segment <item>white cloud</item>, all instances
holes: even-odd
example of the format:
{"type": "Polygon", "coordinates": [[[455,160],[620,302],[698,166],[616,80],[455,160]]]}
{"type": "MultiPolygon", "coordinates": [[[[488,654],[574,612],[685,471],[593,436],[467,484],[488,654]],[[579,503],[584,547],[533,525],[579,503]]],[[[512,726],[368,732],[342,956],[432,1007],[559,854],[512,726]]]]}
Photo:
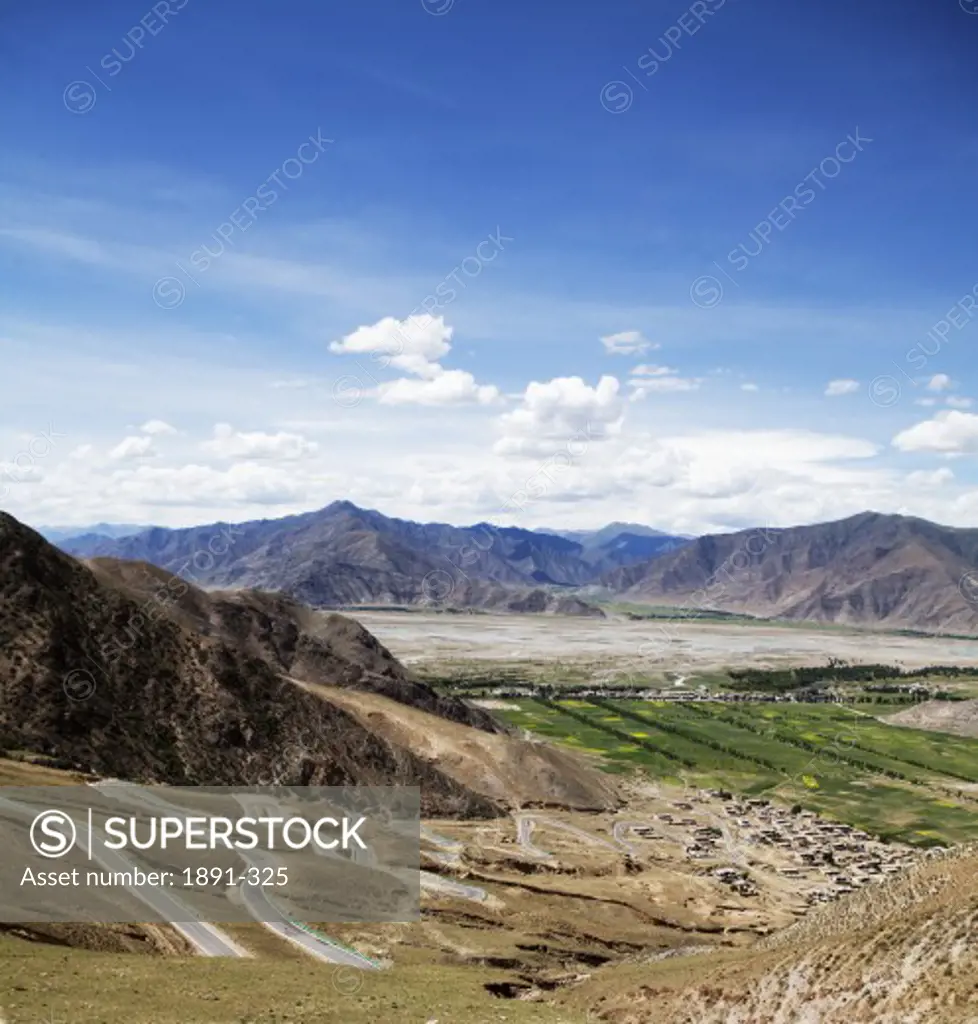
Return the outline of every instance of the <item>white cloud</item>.
{"type": "Polygon", "coordinates": [[[703,381],[698,378],[684,378],[678,375],[678,371],[670,367],[651,364],[642,364],[632,369],[628,384],[632,390],[630,401],[637,401],[653,393],[676,393],[697,390],[703,381]]]}
{"type": "Polygon", "coordinates": [[[674,393],[694,391],[700,387],[701,381],[697,379],[690,379],[675,377],[661,377],[644,380],[630,380],[629,384],[632,389],[630,397],[632,401],[637,401],[653,393],[674,393]]]}
{"type": "Polygon", "coordinates": [[[523,394],[520,407],[499,417],[498,424],[503,436],[495,444],[494,451],[500,455],[545,454],[574,441],[607,439],[620,433],[624,415],[619,382],[614,376],[604,375],[593,388],[580,377],[558,377],[546,382],[531,382],[523,394]]]}
{"type": "MultiPolygon", "coordinates": [[[[318,508],[339,495],[391,515],[426,521],[466,522],[501,521],[507,511],[517,525],[585,527],[620,518],[689,533],[725,531],[757,525],[787,525],[836,519],[871,507],[964,525],[978,517],[978,493],[947,479],[947,474],[916,477],[874,461],[878,446],[856,437],[797,430],[732,430],[719,426],[693,434],[684,425],[669,433],[658,413],[646,431],[638,426],[642,410],[624,403],[619,392],[617,401],[630,412],[620,430],[602,431],[593,413],[613,415],[614,396],[575,417],[560,402],[549,414],[535,402],[537,428],[563,415],[565,427],[584,422],[577,444],[573,432],[537,444],[517,429],[507,435],[517,443],[497,456],[487,450],[478,426],[481,419],[438,410],[439,444],[431,444],[432,417],[409,407],[385,406],[382,417],[369,407],[350,410],[351,417],[388,424],[387,434],[356,436],[356,444],[321,444],[319,453],[295,462],[241,460],[185,465],[183,461],[120,462],[62,460],[45,466],[42,486],[11,487],[4,507],[27,522],[89,523],[100,519],[180,525],[293,514],[318,508]],[[534,458],[509,458],[514,451],[534,458]],[[447,433],[453,444],[440,443],[447,433]]],[[[276,427],[314,436],[276,417],[276,427]]],[[[597,393],[601,384],[580,386],[597,393]]],[[[336,437],[331,426],[322,437],[336,437]]]]}
{"type": "Polygon", "coordinates": [[[924,398],[919,398],[914,400],[914,404],[923,407],[934,407],[937,403],[937,399],[930,397],[926,397],[924,398]]]}
{"type": "Polygon", "coordinates": [[[274,505],[297,500],[308,487],[308,481],[298,481],[291,469],[287,471],[274,466],[238,462],[222,470],[207,466],[192,464],[176,467],[141,466],[133,471],[116,473],[110,485],[116,500],[137,505],[160,506],[188,506],[209,507],[217,505],[231,506],[252,504],[274,505]]]}
{"type": "Polygon", "coordinates": [[[914,486],[925,488],[938,487],[951,482],[955,479],[955,475],[949,467],[942,467],[932,471],[918,470],[907,475],[907,482],[914,486]]]}
{"type": "Polygon", "coordinates": [[[893,441],[894,447],[907,452],[932,452],[946,454],[960,454],[978,452],[978,415],[951,410],[937,412],[933,419],[921,422],[897,434],[893,441]]]}
{"type": "Polygon", "coordinates": [[[491,404],[500,398],[499,389],[492,385],[478,385],[472,374],[461,370],[442,370],[437,375],[429,379],[419,379],[403,378],[380,384],[376,390],[380,402],[386,404],[415,404],[431,406],[439,406],[468,403],[491,404]]]}
{"type": "Polygon", "coordinates": [[[164,421],[157,419],[151,419],[143,424],[139,429],[145,434],[152,436],[165,435],[173,435],[178,432],[174,427],[164,421]]]}
{"type": "Polygon", "coordinates": [[[224,459],[236,459],[259,460],[266,459],[297,460],[317,451],[318,445],[297,434],[282,432],[271,434],[260,432],[236,432],[229,423],[220,423],[215,426],[213,440],[201,442],[201,449],[224,459]]]}
{"type": "Polygon", "coordinates": [[[654,343],[644,338],[640,331],[630,330],[601,337],[601,342],[607,354],[633,355],[660,348],[659,343],[654,343]]]}
{"type": "Polygon", "coordinates": [[[7,462],[0,462],[0,496],[6,483],[30,483],[39,482],[43,479],[42,475],[35,466],[27,464],[23,465],[7,462]]]}
{"type": "Polygon", "coordinates": [[[757,392],[760,390],[758,385],[755,383],[748,382],[741,384],[741,390],[748,392],[757,392]]]}
{"type": "Polygon", "coordinates": [[[946,374],[941,373],[933,376],[927,384],[927,389],[936,392],[942,392],[953,388],[953,380],[946,374]]]}
{"type": "Polygon", "coordinates": [[[393,317],[385,317],[372,326],[363,326],[338,341],[331,342],[329,349],[336,354],[372,355],[385,357],[377,363],[382,367],[389,365],[427,379],[436,375],[439,360],[450,352],[453,329],[444,323],[444,318],[423,314],[400,321],[393,317]]]}
{"type": "Polygon", "coordinates": [[[630,373],[632,376],[655,377],[674,375],[679,372],[672,368],[666,366],[653,364],[640,364],[631,369],[630,373]]]}
{"type": "Polygon", "coordinates": [[[949,407],[957,409],[964,409],[972,407],[973,403],[973,400],[969,398],[961,396],[950,396],[946,398],[945,403],[949,407]]]}
{"type": "Polygon", "coordinates": [[[119,461],[153,457],[157,454],[153,446],[152,438],[148,436],[127,436],[108,453],[110,459],[119,461]]]}
{"type": "MultiPolygon", "coordinates": [[[[453,329],[445,323],[443,318],[423,314],[400,321],[388,316],[370,327],[362,327],[339,341],[330,344],[330,350],[338,354],[358,354],[378,357],[377,370],[391,366],[414,375],[418,379],[404,378],[379,384],[375,388],[363,387],[363,393],[375,395],[384,404],[416,404],[432,406],[469,403],[488,404],[497,400],[501,394],[494,385],[478,385],[471,373],[461,370],[446,370],[439,361],[450,352],[453,329]]],[[[372,379],[371,371],[364,371],[366,376],[372,379]]]]}
{"type": "Polygon", "coordinates": [[[825,395],[829,397],[836,397],[851,394],[857,392],[860,386],[858,381],[850,379],[837,379],[829,382],[825,391],[825,395]]]}
{"type": "Polygon", "coordinates": [[[767,468],[790,471],[800,467],[845,460],[859,460],[871,458],[880,452],[878,446],[869,440],[841,435],[824,434],[805,430],[733,430],[729,431],[707,431],[698,434],[663,439],[663,443],[692,458],[724,467],[743,466],[757,472],[767,468]]]}

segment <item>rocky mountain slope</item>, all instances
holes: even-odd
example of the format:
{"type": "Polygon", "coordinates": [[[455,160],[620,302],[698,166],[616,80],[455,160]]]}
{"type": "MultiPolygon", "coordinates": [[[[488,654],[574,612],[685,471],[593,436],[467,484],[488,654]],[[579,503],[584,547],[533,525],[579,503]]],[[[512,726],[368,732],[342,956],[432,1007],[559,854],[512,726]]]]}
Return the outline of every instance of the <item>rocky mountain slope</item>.
{"type": "Polygon", "coordinates": [[[124,538],[81,537],[61,542],[65,551],[80,557],[106,556],[150,562],[209,587],[246,587],[280,591],[315,607],[425,603],[576,614],[588,610],[579,602],[563,606],[541,587],[574,587],[590,582],[607,569],[648,557],[665,541],[612,532],[596,548],[546,533],[481,524],[469,527],[417,523],[393,518],[343,502],[336,502],[321,510],[303,515],[231,525],[220,524],[176,530],[155,528],[124,538]],[[492,588],[474,586],[492,582],[492,588]]]}
{"type": "MultiPolygon", "coordinates": [[[[303,688],[303,683],[367,692],[416,709],[434,733],[447,724],[500,736],[504,755],[523,756],[523,744],[505,735],[486,712],[437,693],[414,679],[370,633],[348,618],[312,612],[281,595],[254,592],[206,593],[157,567],[99,559],[85,566],[59,551],[11,517],[0,513],[0,748],[49,754],[67,765],[134,780],[189,784],[419,784],[426,815],[492,815],[501,808],[483,793],[372,730],[338,704],[303,688]]],[[[608,786],[596,774],[592,793],[602,807],[608,786]]],[[[536,797],[545,803],[554,794],[541,790],[536,797]]]]}
{"type": "Polygon", "coordinates": [[[605,586],[626,599],[698,609],[716,609],[772,617],[970,634],[978,631],[978,607],[965,576],[978,568],[978,529],[954,529],[914,518],[866,513],[840,521],[785,529],[758,529],[726,535],[706,535],[671,553],[642,564],[617,570],[603,577],[605,586]]]}
{"type": "Polygon", "coordinates": [[[575,1001],[588,1005],[592,1020],[636,1024],[931,1024],[971,1024],[978,1019],[978,960],[972,939],[978,918],[978,850],[962,847],[952,854],[928,860],[905,874],[817,910],[794,925],[744,950],[683,957],[637,967],[607,969],[579,990],[575,1001]]]}

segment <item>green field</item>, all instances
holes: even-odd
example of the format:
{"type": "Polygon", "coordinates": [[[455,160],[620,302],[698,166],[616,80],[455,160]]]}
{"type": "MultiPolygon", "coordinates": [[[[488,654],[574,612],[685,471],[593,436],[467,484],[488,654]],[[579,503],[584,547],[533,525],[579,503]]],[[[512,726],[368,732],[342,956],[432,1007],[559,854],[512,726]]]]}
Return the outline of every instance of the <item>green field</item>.
{"type": "Polygon", "coordinates": [[[519,709],[499,713],[511,724],[601,759],[604,769],[621,773],[635,768],[659,779],[685,779],[700,786],[724,788],[753,795],[764,793],[785,803],[795,803],[884,837],[920,845],[978,841],[978,740],[889,726],[865,713],[830,704],[681,704],[641,701],[594,700],[518,700],[519,709]]]}

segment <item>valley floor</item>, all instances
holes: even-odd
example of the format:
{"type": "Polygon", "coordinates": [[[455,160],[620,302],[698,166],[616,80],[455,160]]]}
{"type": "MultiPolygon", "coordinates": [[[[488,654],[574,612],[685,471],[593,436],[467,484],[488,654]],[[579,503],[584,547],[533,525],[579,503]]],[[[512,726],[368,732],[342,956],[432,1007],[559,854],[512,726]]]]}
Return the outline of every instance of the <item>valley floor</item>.
{"type": "Polygon", "coordinates": [[[909,669],[944,663],[978,667],[978,641],[910,636],[862,631],[843,627],[761,623],[684,622],[665,619],[632,620],[612,618],[602,620],[560,616],[443,614],[422,612],[358,612],[350,613],[406,664],[449,662],[453,660],[534,661],[554,663],[585,661],[636,672],[706,673],[730,667],[774,668],[788,665],[825,664],[830,657],[852,662],[896,664],[909,669]]]}
{"type": "MultiPolygon", "coordinates": [[[[493,711],[528,736],[514,761],[516,740],[470,730],[374,694],[302,684],[428,760],[466,771],[514,814],[490,820],[427,820],[422,835],[423,903],[420,921],[396,925],[325,925],[330,936],[386,967],[368,971],[317,961],[258,924],[225,929],[251,957],[219,960],[188,956],[178,936],[139,929],[0,929],[0,1024],[274,1024],[342,1021],[346,1024],[598,1024],[739,1024],[854,1023],[927,1024],[978,1020],[965,938],[972,926],[969,861],[946,861],[914,846],[978,838],[978,741],[893,728],[868,713],[825,706],[694,706],[562,699],[497,701],[493,711]],[[567,788],[562,808],[540,802],[540,775],[556,798],[567,788]],[[603,805],[605,779],[618,797],[603,805]],[[809,1001],[819,1000],[816,1016],[804,1016],[809,1001]],[[567,776],[570,762],[589,777],[567,776]]],[[[356,615],[397,656],[425,670],[455,663],[532,664],[554,680],[655,664],[654,672],[702,676],[734,666],[775,667],[824,663],[829,657],[921,667],[939,663],[978,666],[978,642],[881,635],[836,628],[373,612],[356,615]]],[[[20,762],[0,761],[0,785],[63,783],[68,775],[20,762]]]]}

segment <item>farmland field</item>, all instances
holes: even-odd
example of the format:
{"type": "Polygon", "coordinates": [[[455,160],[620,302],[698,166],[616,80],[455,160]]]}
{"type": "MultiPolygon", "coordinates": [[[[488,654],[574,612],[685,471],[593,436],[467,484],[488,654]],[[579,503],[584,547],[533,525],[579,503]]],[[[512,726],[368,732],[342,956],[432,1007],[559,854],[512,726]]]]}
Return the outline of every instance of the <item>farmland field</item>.
{"type": "Polygon", "coordinates": [[[698,786],[723,788],[752,795],[763,794],[784,803],[797,804],[884,837],[918,845],[978,841],[978,740],[889,726],[865,713],[837,705],[677,703],[595,700],[513,700],[509,710],[496,712],[510,724],[601,759],[604,769],[618,773],[636,769],[656,779],[683,779],[698,786]]]}

